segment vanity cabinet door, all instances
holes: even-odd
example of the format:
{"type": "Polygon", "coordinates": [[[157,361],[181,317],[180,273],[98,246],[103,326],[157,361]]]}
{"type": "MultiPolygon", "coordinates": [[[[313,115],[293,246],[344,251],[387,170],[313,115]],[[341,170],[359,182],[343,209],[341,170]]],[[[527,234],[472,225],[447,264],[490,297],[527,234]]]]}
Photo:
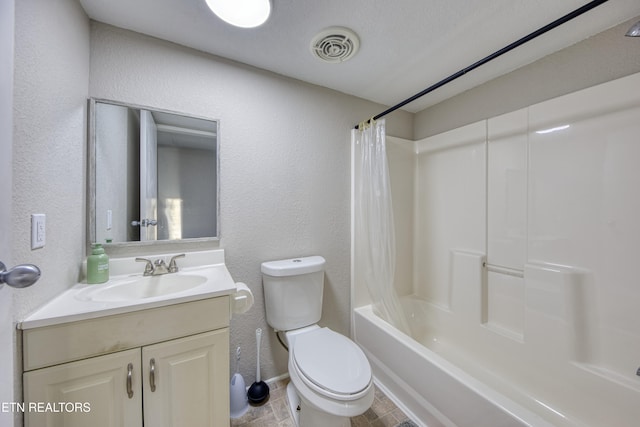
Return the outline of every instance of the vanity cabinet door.
{"type": "Polygon", "coordinates": [[[24,373],[24,413],[25,427],[138,427],[142,426],[142,396],[141,349],[135,349],[31,371],[24,373]]]}
{"type": "Polygon", "coordinates": [[[157,427],[193,426],[204,427],[227,427],[229,423],[229,336],[228,327],[210,332],[148,346],[142,348],[142,360],[144,372],[143,388],[144,392],[144,415],[145,425],[157,427]]]}

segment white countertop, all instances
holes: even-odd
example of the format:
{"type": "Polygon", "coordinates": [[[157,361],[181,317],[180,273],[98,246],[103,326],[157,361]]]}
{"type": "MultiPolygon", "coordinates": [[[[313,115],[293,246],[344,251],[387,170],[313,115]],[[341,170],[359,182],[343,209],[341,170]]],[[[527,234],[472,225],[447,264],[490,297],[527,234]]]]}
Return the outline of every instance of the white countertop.
{"type": "MultiPolygon", "coordinates": [[[[122,280],[129,280],[142,275],[144,264],[135,262],[134,258],[126,258],[114,259],[110,261],[111,276],[109,281],[103,284],[93,284],[79,283],[64,292],[34,312],[17,325],[22,330],[118,314],[159,307],[203,299],[228,295],[233,295],[237,290],[236,285],[224,263],[224,253],[222,249],[217,250],[187,253],[185,258],[178,260],[180,267],[180,272],[171,274],[195,274],[206,277],[206,281],[202,284],[187,290],[168,295],[122,301],[96,301],[88,300],[82,296],[92,289],[97,289],[122,280]]],[[[149,257],[153,259],[164,258],[169,259],[172,255],[157,255],[149,257]]]]}

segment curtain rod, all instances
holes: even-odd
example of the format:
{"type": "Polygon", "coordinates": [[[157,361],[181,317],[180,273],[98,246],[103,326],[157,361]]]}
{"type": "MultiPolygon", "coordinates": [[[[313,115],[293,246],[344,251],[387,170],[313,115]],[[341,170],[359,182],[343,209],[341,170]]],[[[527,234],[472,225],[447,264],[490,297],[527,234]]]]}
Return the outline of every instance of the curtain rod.
{"type": "MultiPolygon", "coordinates": [[[[503,48],[495,52],[467,67],[449,76],[407,99],[395,105],[366,121],[365,123],[369,123],[389,114],[411,102],[445,85],[467,73],[530,41],[543,34],[575,18],[608,1],[609,0],[594,0],[531,33],[523,37],[503,48]]],[[[353,128],[359,129],[359,124],[353,128]]]]}

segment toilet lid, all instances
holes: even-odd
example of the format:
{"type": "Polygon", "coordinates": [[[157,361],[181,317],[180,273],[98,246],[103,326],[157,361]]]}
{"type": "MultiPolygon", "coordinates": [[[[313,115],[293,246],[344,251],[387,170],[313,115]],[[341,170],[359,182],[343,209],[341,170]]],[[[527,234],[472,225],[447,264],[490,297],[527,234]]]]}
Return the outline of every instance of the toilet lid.
{"type": "Polygon", "coordinates": [[[348,395],[357,393],[363,390],[371,383],[371,370],[369,362],[361,349],[350,339],[327,328],[320,328],[296,337],[293,352],[293,359],[300,372],[304,374],[305,378],[322,389],[338,394],[348,395]]]}

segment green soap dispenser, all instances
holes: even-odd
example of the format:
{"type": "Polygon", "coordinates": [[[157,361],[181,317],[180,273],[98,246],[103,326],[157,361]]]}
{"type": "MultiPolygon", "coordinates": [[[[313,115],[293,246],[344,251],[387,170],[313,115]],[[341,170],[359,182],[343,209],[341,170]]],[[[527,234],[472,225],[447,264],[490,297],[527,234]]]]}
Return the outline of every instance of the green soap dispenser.
{"type": "Polygon", "coordinates": [[[92,245],[92,254],[87,257],[87,284],[97,284],[106,282],[109,278],[109,257],[105,252],[101,244],[97,243],[92,245]]]}

